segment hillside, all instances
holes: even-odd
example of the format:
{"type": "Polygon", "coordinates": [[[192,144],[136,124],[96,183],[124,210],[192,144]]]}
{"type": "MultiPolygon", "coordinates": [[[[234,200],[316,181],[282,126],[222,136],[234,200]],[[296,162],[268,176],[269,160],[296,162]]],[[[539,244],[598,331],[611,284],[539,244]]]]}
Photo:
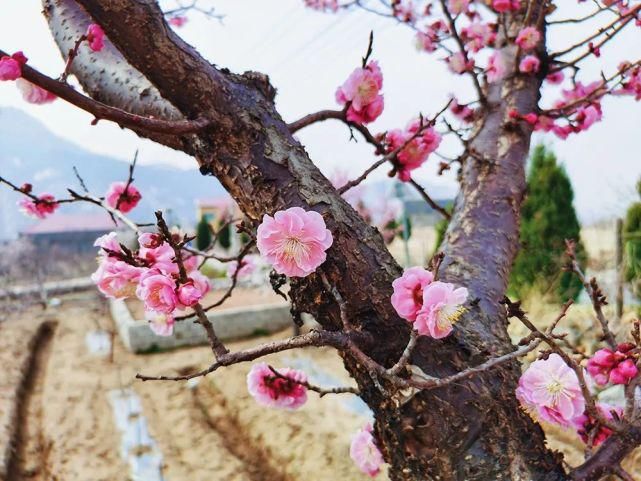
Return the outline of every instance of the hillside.
{"type": "MultiPolygon", "coordinates": [[[[18,184],[29,182],[33,184],[35,192],[48,191],[57,196],[65,196],[67,186],[78,190],[78,183],[73,173],[74,165],[79,169],[89,189],[101,196],[112,181],[127,179],[128,164],[120,160],[92,153],[73,143],[58,137],[49,131],[36,119],[17,109],[3,107],[0,111],[0,175],[18,184]]],[[[184,225],[191,225],[196,222],[194,200],[200,198],[216,197],[224,192],[219,183],[211,177],[204,178],[195,170],[184,170],[161,166],[138,166],[135,176],[136,184],[143,194],[143,199],[132,217],[138,221],[150,221],[153,216],[153,210],[171,208],[174,220],[184,225]]],[[[0,189],[0,239],[12,238],[31,221],[23,216],[17,209],[15,205],[20,196],[3,185],[0,189]]],[[[96,209],[88,205],[74,204],[61,207],[68,213],[96,209]]]]}

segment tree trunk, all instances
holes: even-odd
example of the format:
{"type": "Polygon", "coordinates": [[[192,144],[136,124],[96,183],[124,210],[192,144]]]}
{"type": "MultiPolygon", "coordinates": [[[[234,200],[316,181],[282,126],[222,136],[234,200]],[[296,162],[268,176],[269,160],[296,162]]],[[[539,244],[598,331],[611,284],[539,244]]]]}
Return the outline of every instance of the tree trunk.
{"type": "MultiPolygon", "coordinates": [[[[236,75],[210,65],[167,26],[154,0],[44,0],[45,12],[63,54],[68,51],[68,44],[83,33],[89,20],[79,4],[100,24],[115,47],[98,68],[89,66],[91,58],[76,58],[73,71],[90,95],[135,113],[166,112],[168,116],[191,118],[209,116],[217,122],[200,134],[178,137],[159,136],[153,139],[197,157],[203,173],[213,173],[238,203],[245,214],[257,224],[265,213],[296,205],[321,212],[335,240],[321,269],[346,300],[350,320],[369,336],[359,346],[377,362],[392,366],[406,346],[410,325],[397,316],[390,303],[391,283],[402,271],[386,249],[379,233],[365,223],[337,193],[308,157],[275,110],[272,89],[266,77],[253,73],[236,75]],[[137,86],[131,89],[123,78],[130,70],[137,86]]],[[[525,113],[535,110],[540,80],[516,78],[497,83],[488,94],[488,113],[478,123],[461,176],[462,187],[444,245],[445,259],[441,275],[447,280],[467,286],[474,300],[452,336],[439,342],[422,337],[411,362],[427,373],[440,376],[450,374],[514,349],[506,333],[506,317],[499,303],[505,292],[509,272],[517,247],[519,210],[525,187],[524,168],[531,130],[506,123],[508,106],[525,113]]],[[[345,355],[345,366],[360,385],[364,399],[375,413],[377,437],[390,467],[392,480],[565,480],[559,457],[546,449],[541,429],[519,410],[514,392],[520,371],[516,362],[447,388],[420,393],[408,399],[380,393],[364,366],[345,355]]],[[[324,292],[318,274],[291,281],[295,306],[314,315],[326,330],[340,329],[340,318],[333,298],[324,292]]],[[[505,50],[505,56],[513,66],[514,51],[505,50]]]]}

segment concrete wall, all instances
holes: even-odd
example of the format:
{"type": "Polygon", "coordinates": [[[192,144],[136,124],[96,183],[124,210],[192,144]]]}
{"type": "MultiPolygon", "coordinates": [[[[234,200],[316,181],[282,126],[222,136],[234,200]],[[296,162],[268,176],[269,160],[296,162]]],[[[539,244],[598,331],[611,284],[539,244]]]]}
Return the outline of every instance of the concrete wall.
{"type": "MultiPolygon", "coordinates": [[[[137,353],[170,349],[182,346],[207,344],[208,340],[204,328],[192,320],[178,321],[174,327],[174,334],[169,337],[158,336],[152,332],[146,320],[135,320],[124,301],[110,299],[109,303],[111,314],[124,345],[130,350],[137,353]]],[[[276,304],[265,304],[226,309],[210,313],[208,317],[213,324],[219,339],[224,340],[240,338],[254,335],[275,332],[292,325],[291,317],[288,303],[283,302],[276,304]]]]}

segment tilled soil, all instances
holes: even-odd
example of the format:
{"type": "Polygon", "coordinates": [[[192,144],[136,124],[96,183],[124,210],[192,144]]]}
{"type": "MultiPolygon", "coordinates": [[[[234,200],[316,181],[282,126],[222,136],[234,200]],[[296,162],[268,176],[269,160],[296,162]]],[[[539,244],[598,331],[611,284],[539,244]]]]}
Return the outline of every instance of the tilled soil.
{"type": "MultiPolygon", "coordinates": [[[[7,444],[9,430],[17,432],[17,449],[13,454],[9,481],[130,480],[129,465],[120,455],[121,434],[116,427],[108,395],[113,389],[132,388],[141,400],[149,431],[163,456],[162,474],[166,481],[281,481],[351,479],[368,479],[353,467],[348,452],[351,435],[367,420],[348,406],[350,395],[318,397],[310,392],[310,401],[296,413],[259,407],[247,393],[245,379],[250,364],[234,366],[195,382],[143,382],[135,379],[135,373],[170,374],[189,372],[209,365],[213,359],[208,347],[196,347],[149,355],[135,355],[125,350],[116,335],[112,356],[97,357],[88,352],[85,335],[97,329],[110,331],[113,327],[103,300],[95,292],[62,296],[62,305],[43,312],[38,306],[0,323],[0,364],[10,372],[29,351],[28,344],[45,318],[55,328],[38,345],[25,382],[18,415],[14,417],[13,428],[0,431],[0,449],[7,444]]],[[[339,357],[331,350],[310,350],[273,355],[266,360],[277,367],[293,363],[312,363],[337,382],[349,382],[339,357]]],[[[229,344],[231,350],[291,334],[286,332],[274,336],[229,344]]],[[[8,392],[21,377],[15,368],[10,380],[3,376],[0,393],[8,392]]],[[[0,395],[0,413],[4,413],[16,399],[0,395]]]]}

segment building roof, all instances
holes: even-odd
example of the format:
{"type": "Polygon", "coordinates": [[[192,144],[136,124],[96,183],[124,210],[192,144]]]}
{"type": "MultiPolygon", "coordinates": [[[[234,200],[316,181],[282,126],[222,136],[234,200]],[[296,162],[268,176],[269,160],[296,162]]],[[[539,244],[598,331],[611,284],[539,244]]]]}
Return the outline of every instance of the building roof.
{"type": "Polygon", "coordinates": [[[28,235],[58,233],[79,232],[108,232],[116,229],[117,227],[109,215],[101,212],[102,213],[72,214],[68,214],[56,213],[22,230],[22,234],[28,235]]]}

